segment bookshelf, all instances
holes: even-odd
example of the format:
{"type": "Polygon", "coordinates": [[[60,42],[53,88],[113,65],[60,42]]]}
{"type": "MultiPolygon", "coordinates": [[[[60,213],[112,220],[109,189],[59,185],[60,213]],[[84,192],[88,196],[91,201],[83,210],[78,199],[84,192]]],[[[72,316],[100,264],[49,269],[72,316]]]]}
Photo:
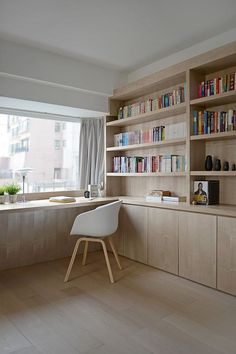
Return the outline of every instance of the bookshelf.
{"type": "Polygon", "coordinates": [[[118,195],[134,197],[143,197],[153,189],[163,189],[168,190],[177,195],[187,197],[187,205],[191,205],[193,198],[193,184],[194,180],[216,179],[220,181],[220,203],[223,210],[225,204],[236,205],[236,171],[205,171],[205,159],[207,155],[211,155],[215,158],[220,158],[222,167],[225,160],[231,164],[236,163],[236,130],[224,131],[215,131],[208,134],[193,135],[193,111],[202,111],[219,112],[231,110],[236,110],[236,79],[233,88],[224,92],[219,92],[219,86],[211,96],[199,97],[199,86],[203,82],[220,82],[221,77],[224,81],[226,76],[236,72],[236,41],[235,43],[216,49],[163,70],[120,88],[114,90],[114,94],[110,99],[110,113],[106,118],[105,130],[106,134],[106,147],[105,151],[106,159],[106,187],[107,195],[113,196],[118,195]],[[112,158],[122,156],[153,156],[155,155],[185,155],[187,162],[186,170],[181,172],[114,173],[112,167],[112,158]],[[186,122],[186,136],[175,139],[121,146],[114,146],[114,135],[135,130],[149,129],[156,126],[165,126],[174,124],[180,122],[186,122]],[[140,114],[133,115],[122,119],[118,119],[119,108],[141,102],[176,90],[183,85],[185,86],[185,100],[181,103],[140,114]]]}

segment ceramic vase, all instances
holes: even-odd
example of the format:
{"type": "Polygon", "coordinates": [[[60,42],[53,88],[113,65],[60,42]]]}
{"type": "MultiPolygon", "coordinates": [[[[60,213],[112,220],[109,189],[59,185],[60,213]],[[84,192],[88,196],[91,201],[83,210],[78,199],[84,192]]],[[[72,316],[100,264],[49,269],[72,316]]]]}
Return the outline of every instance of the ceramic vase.
{"type": "Polygon", "coordinates": [[[229,162],[227,161],[225,161],[223,167],[224,172],[225,171],[229,171],[229,162]]]}
{"type": "Polygon", "coordinates": [[[214,170],[216,171],[220,171],[221,169],[221,163],[220,159],[216,159],[214,165],[214,170]]]}
{"type": "Polygon", "coordinates": [[[207,171],[211,171],[213,168],[213,162],[212,157],[213,156],[209,155],[206,157],[205,164],[205,170],[207,171]]]}

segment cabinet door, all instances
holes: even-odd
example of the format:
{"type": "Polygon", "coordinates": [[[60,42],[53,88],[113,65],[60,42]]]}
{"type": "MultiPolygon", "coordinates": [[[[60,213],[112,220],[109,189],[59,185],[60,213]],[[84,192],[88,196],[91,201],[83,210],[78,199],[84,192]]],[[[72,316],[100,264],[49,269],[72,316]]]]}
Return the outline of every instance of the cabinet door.
{"type": "Polygon", "coordinates": [[[218,246],[217,269],[217,288],[226,292],[236,295],[236,219],[232,218],[224,217],[218,217],[218,246]]]}
{"type": "Polygon", "coordinates": [[[147,209],[146,207],[131,205],[124,205],[124,255],[129,258],[143,263],[147,263],[147,209]]]}
{"type": "Polygon", "coordinates": [[[148,242],[148,264],[152,266],[156,267],[175,274],[178,274],[178,212],[173,211],[169,210],[163,210],[155,208],[148,208],[148,234],[147,238],[148,242]]]}
{"type": "Polygon", "coordinates": [[[212,287],[216,287],[216,217],[208,215],[181,212],[179,215],[179,275],[195,281],[212,287]]]}
{"type": "MultiPolygon", "coordinates": [[[[124,215],[125,215],[124,211],[124,207],[122,204],[119,214],[119,222],[117,231],[112,235],[113,241],[113,242],[118,253],[119,254],[123,256],[124,254],[124,215]]],[[[107,249],[111,252],[112,252],[111,248],[108,242],[107,243],[107,249]]]]}

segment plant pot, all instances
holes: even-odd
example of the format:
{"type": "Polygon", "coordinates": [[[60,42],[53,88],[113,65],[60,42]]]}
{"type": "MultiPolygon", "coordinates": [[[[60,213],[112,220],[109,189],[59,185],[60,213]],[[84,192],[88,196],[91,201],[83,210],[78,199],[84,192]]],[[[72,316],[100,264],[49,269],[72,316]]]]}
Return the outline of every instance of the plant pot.
{"type": "Polygon", "coordinates": [[[12,203],[16,203],[17,201],[17,195],[9,195],[9,202],[12,203]]]}
{"type": "Polygon", "coordinates": [[[5,195],[0,195],[0,204],[4,204],[5,202],[5,195]]]}

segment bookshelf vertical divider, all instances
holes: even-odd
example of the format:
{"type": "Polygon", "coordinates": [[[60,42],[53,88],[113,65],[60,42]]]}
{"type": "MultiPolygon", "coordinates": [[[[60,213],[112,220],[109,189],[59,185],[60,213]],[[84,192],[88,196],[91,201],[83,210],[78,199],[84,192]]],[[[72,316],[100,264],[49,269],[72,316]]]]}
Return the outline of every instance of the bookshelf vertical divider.
{"type": "Polygon", "coordinates": [[[220,203],[235,205],[236,195],[235,181],[236,172],[217,171],[204,175],[204,164],[206,155],[211,155],[215,158],[220,158],[223,164],[225,160],[236,164],[236,126],[232,131],[218,132],[211,134],[193,135],[193,110],[215,111],[220,112],[228,110],[236,110],[236,79],[233,89],[206,97],[199,98],[199,84],[203,81],[211,81],[220,76],[229,75],[236,72],[236,42],[232,43],[168,68],[120,88],[114,90],[114,94],[109,101],[109,109],[110,115],[105,118],[105,185],[107,195],[140,196],[144,196],[154,189],[160,189],[169,190],[174,194],[187,197],[187,204],[191,203],[193,199],[193,180],[216,179],[220,181],[220,203]],[[185,173],[150,173],[144,174],[136,173],[113,173],[112,166],[112,157],[117,156],[153,156],[166,154],[171,155],[185,155],[187,163],[185,173]],[[165,126],[182,121],[186,122],[186,136],[183,140],[164,141],[160,143],[142,144],[133,146],[129,145],[114,148],[114,134],[152,128],[160,125],[165,126]],[[161,108],[154,111],[120,119],[117,118],[119,108],[150,99],[172,92],[185,83],[185,102],[166,108],[161,108]]]}

